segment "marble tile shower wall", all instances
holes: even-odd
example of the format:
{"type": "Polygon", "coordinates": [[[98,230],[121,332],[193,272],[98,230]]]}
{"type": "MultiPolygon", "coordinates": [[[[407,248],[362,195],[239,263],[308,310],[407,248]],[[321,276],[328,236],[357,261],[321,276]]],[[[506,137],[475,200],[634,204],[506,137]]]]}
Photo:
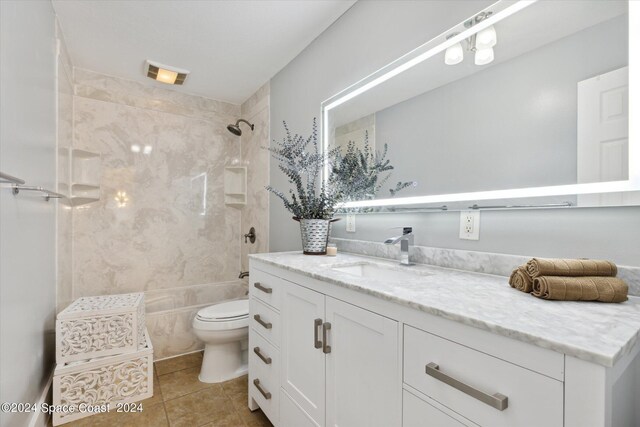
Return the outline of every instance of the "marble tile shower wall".
{"type": "MultiPolygon", "coordinates": [[[[252,199],[258,192],[250,192],[248,206],[239,211],[224,204],[224,166],[242,161],[241,139],[229,133],[225,126],[241,116],[240,106],[112,77],[76,68],[74,106],[74,148],[101,153],[101,201],[73,208],[73,297],[143,291],[147,298],[147,323],[155,349],[156,359],[194,351],[202,347],[191,332],[190,321],[201,306],[244,296],[247,285],[236,279],[243,264],[243,218],[266,230],[267,218],[258,218],[267,211],[264,200],[254,204],[252,199]],[[126,193],[126,199],[116,200],[118,193],[126,193]]],[[[268,85],[247,101],[256,122],[256,131],[245,143],[263,145],[259,140],[268,136],[268,110],[259,108],[268,98],[268,85]]],[[[250,148],[247,152],[252,177],[259,164],[261,154],[250,148]]],[[[260,247],[266,247],[267,233],[259,232],[260,247]]],[[[265,179],[259,171],[252,180],[265,179]]]]}

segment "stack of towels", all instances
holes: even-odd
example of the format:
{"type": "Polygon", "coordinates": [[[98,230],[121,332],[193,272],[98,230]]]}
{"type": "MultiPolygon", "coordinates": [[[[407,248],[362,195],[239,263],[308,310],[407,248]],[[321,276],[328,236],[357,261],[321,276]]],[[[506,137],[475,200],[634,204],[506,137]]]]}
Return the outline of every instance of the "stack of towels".
{"type": "Polygon", "coordinates": [[[524,265],[517,268],[511,275],[509,281],[511,287],[543,299],[573,301],[594,301],[618,303],[627,300],[628,286],[623,280],[616,278],[617,268],[615,264],[609,261],[603,260],[573,259],[547,259],[533,258],[524,265]]]}

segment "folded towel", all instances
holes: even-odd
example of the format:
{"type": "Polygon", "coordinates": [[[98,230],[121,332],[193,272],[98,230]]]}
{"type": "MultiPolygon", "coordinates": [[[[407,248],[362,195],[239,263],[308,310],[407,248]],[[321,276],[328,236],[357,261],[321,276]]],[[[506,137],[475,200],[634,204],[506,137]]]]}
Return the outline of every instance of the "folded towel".
{"type": "Polygon", "coordinates": [[[523,292],[530,293],[533,288],[533,282],[527,271],[526,266],[523,265],[514,270],[511,275],[509,279],[509,283],[512,287],[517,289],[523,292]]]}
{"type": "Polygon", "coordinates": [[[552,300],[581,301],[622,302],[627,300],[628,286],[625,282],[620,279],[613,277],[570,277],[548,276],[536,277],[533,281],[533,290],[532,295],[540,298],[552,300]]]}
{"type": "Polygon", "coordinates": [[[575,259],[549,259],[533,258],[527,264],[527,271],[532,278],[540,276],[600,276],[615,277],[617,273],[617,268],[615,264],[609,261],[603,260],[575,259]]]}

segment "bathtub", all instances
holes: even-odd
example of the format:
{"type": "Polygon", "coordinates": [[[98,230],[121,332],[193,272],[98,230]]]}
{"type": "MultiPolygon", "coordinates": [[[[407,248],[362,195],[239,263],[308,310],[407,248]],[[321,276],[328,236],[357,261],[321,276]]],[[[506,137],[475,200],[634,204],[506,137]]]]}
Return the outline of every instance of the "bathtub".
{"type": "Polygon", "coordinates": [[[193,352],[203,349],[204,345],[195,336],[192,330],[192,320],[201,308],[220,302],[246,297],[248,286],[246,280],[237,280],[235,281],[157,290],[145,291],[146,315],[146,324],[154,349],[154,360],[159,360],[193,352]]]}

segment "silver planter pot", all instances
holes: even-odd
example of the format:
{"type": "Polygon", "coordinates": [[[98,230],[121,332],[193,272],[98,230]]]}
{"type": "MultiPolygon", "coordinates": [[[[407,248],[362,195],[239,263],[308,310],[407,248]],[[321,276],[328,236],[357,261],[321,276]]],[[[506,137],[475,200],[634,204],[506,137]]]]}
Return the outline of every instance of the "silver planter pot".
{"type": "Polygon", "coordinates": [[[303,253],[307,255],[326,255],[326,251],[330,229],[330,223],[339,220],[337,219],[333,219],[329,220],[325,219],[302,219],[293,217],[294,219],[300,223],[303,253]]]}

